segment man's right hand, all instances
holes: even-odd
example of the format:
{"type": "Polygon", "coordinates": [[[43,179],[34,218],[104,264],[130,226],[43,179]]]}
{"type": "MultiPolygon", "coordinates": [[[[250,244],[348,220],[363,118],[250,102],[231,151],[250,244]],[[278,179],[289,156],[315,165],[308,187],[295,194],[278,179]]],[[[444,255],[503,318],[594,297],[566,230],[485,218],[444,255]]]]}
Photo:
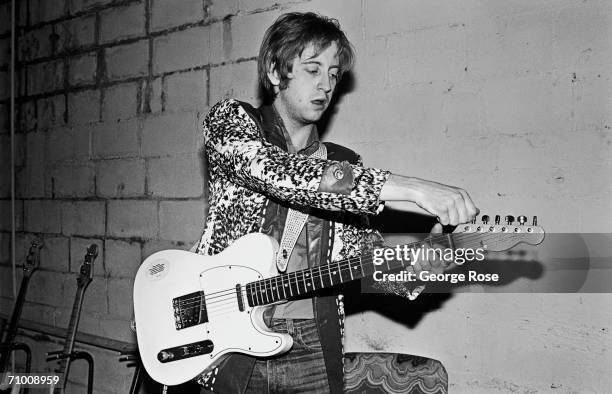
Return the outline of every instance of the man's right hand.
{"type": "Polygon", "coordinates": [[[402,202],[413,202],[430,214],[437,217],[439,221],[442,225],[456,225],[471,221],[479,212],[468,193],[463,189],[417,178],[392,174],[383,187],[381,192],[380,199],[386,201],[391,208],[410,211],[415,211],[403,204],[394,204],[393,201],[402,202]]]}

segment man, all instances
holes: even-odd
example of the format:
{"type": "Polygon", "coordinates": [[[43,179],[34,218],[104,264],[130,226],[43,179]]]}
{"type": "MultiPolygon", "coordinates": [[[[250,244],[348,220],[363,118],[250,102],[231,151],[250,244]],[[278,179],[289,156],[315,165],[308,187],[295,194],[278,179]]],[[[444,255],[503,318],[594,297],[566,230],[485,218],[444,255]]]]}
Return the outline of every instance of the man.
{"type": "MultiPolygon", "coordinates": [[[[354,55],[351,45],[335,20],[311,13],[289,13],[281,16],[266,32],[260,50],[258,66],[259,80],[266,104],[258,109],[234,100],[224,100],[214,106],[204,121],[203,128],[209,173],[209,210],[205,228],[197,249],[198,253],[210,255],[219,253],[244,234],[262,232],[276,239],[284,253],[277,263],[279,270],[289,272],[360,254],[363,243],[375,233],[367,227],[367,215],[376,215],[384,204],[400,210],[423,210],[436,217],[442,225],[469,222],[478,212],[465,190],[417,178],[397,175],[384,170],[362,167],[357,153],[338,145],[319,142],[316,125],[327,109],[339,80],[352,67],[354,55]]],[[[311,298],[293,300],[270,309],[267,317],[270,329],[291,334],[295,344],[287,354],[271,359],[257,359],[242,355],[231,355],[210,375],[201,379],[205,391],[230,392],[342,392],[342,315],[341,299],[334,293],[316,293],[311,298]]]]}

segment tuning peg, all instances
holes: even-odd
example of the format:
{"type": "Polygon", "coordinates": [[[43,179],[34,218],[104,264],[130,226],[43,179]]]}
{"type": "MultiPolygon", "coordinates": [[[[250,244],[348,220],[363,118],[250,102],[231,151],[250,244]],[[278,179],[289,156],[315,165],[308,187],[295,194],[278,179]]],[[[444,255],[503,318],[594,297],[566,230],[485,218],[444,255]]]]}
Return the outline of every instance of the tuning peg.
{"type": "Polygon", "coordinates": [[[527,217],[523,215],[519,215],[517,219],[520,225],[524,225],[527,221],[527,217]]]}
{"type": "Polygon", "coordinates": [[[488,224],[489,220],[489,216],[488,215],[484,215],[483,214],[482,219],[483,224],[488,224]]]}
{"type": "Polygon", "coordinates": [[[495,218],[495,225],[499,225],[500,223],[501,218],[500,215],[496,215],[495,218]]]}
{"type": "Polygon", "coordinates": [[[476,223],[476,217],[473,218],[475,219],[472,219],[471,223],[474,224],[476,223]]]}
{"type": "Polygon", "coordinates": [[[506,222],[507,225],[511,225],[514,222],[515,218],[513,216],[509,215],[508,214],[505,218],[506,222]]]}
{"type": "Polygon", "coordinates": [[[533,219],[533,224],[531,225],[536,226],[537,226],[537,216],[534,216],[533,219]]]}

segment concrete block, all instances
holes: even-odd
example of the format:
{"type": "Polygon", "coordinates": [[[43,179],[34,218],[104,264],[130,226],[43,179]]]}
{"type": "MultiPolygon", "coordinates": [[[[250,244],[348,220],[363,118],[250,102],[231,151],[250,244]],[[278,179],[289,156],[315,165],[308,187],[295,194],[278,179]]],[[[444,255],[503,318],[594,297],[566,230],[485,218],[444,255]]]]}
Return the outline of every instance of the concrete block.
{"type": "Polygon", "coordinates": [[[100,277],[106,276],[105,261],[105,248],[104,246],[105,242],[101,239],[75,237],[70,237],[70,264],[69,271],[72,272],[79,273],[80,267],[84,262],[89,247],[93,244],[97,245],[98,249],[97,248],[98,253],[97,257],[92,261],[94,275],[100,277]]]}
{"type": "Polygon", "coordinates": [[[210,38],[209,63],[212,65],[227,62],[231,59],[232,53],[231,54],[232,46],[232,35],[231,28],[232,20],[228,18],[210,25],[210,38]]]}
{"type": "Polygon", "coordinates": [[[106,122],[113,122],[124,119],[133,118],[136,116],[139,103],[138,101],[140,85],[139,83],[123,83],[125,84],[114,85],[104,90],[104,98],[102,104],[102,119],[106,122]]]}
{"type": "Polygon", "coordinates": [[[69,254],[69,239],[65,237],[54,237],[44,236],[44,246],[40,251],[40,267],[47,270],[62,272],[68,272],[70,259],[69,254]]]}
{"type": "Polygon", "coordinates": [[[107,239],[105,243],[105,264],[108,275],[114,278],[134,278],[142,260],[141,251],[141,244],[137,242],[107,239]]]}
{"type": "Polygon", "coordinates": [[[114,0],[68,0],[70,14],[75,14],[84,11],[102,7],[112,2],[114,0]]]}
{"type": "Polygon", "coordinates": [[[61,127],[52,129],[47,132],[47,140],[46,149],[47,147],[46,159],[47,163],[53,163],[71,160],[89,158],[89,135],[88,130],[83,130],[78,128],[61,127]]]}
{"type": "Polygon", "coordinates": [[[581,73],[578,71],[609,66],[612,55],[612,43],[609,38],[610,26],[609,16],[612,11],[611,5],[606,2],[589,2],[560,10],[554,24],[555,37],[552,49],[555,66],[558,69],[581,73]]]}
{"type": "Polygon", "coordinates": [[[92,153],[95,158],[129,157],[138,155],[139,149],[138,137],[141,125],[140,121],[134,119],[121,122],[111,122],[101,123],[92,128],[92,153]]]}
{"type": "MultiPolygon", "coordinates": [[[[0,231],[11,231],[11,204],[10,200],[0,200],[0,231]]],[[[15,207],[16,231],[23,231],[24,217],[23,204],[23,200],[15,200],[15,207]]]]}
{"type": "Polygon", "coordinates": [[[60,126],[65,124],[66,116],[66,97],[64,94],[40,99],[36,101],[38,119],[37,124],[37,129],[43,131],[53,127],[60,126]]]}
{"type": "Polygon", "coordinates": [[[147,258],[154,253],[160,251],[168,249],[174,249],[189,250],[194,244],[188,244],[182,241],[176,241],[162,240],[156,239],[154,240],[145,241],[143,244],[142,254],[143,260],[147,258]]]}
{"type": "Polygon", "coordinates": [[[148,192],[155,196],[172,198],[199,197],[203,196],[203,176],[201,168],[201,157],[196,154],[189,154],[180,156],[174,156],[166,158],[152,159],[148,160],[147,173],[147,182],[148,192]]]}
{"type": "Polygon", "coordinates": [[[153,73],[157,74],[171,71],[182,70],[205,65],[209,62],[209,52],[210,28],[207,26],[198,26],[166,35],[154,39],[153,50],[153,73]]]}
{"type": "Polygon", "coordinates": [[[100,91],[96,90],[87,90],[68,94],[68,122],[72,125],[77,125],[98,122],[100,119],[100,91]]]}
{"type": "Polygon", "coordinates": [[[88,15],[71,19],[54,26],[54,32],[57,37],[57,52],[60,53],[74,49],[92,46],[95,42],[95,16],[88,15]]]}
{"type": "Polygon", "coordinates": [[[8,133],[8,132],[10,128],[10,115],[9,111],[10,107],[9,105],[1,104],[0,105],[0,133],[8,133]]]}
{"type": "Polygon", "coordinates": [[[100,13],[100,39],[103,44],[111,41],[142,36],[145,34],[145,2],[140,2],[121,7],[113,7],[100,13]]]}
{"type": "Polygon", "coordinates": [[[142,143],[142,154],[145,156],[162,156],[186,153],[197,153],[203,139],[198,129],[196,116],[192,113],[182,113],[174,115],[167,115],[156,117],[149,117],[144,121],[142,143]]]}
{"type": "Polygon", "coordinates": [[[163,111],[163,105],[165,98],[163,78],[156,78],[149,82],[147,89],[149,94],[148,99],[148,107],[142,112],[147,112],[147,110],[151,113],[155,114],[159,113],[163,111]]]}
{"type": "Polygon", "coordinates": [[[26,153],[26,158],[25,179],[17,178],[15,181],[24,182],[24,196],[31,197],[44,197],[45,171],[45,164],[44,160],[45,148],[44,133],[28,133],[26,139],[27,148],[26,153]]]}
{"type": "Polygon", "coordinates": [[[77,86],[91,84],[95,83],[97,75],[96,73],[97,69],[97,55],[95,52],[91,52],[84,55],[74,57],[69,60],[69,72],[68,77],[70,86],[77,86]]]}
{"type": "Polygon", "coordinates": [[[432,1],[422,0],[410,1],[394,0],[382,2],[371,0],[366,0],[363,4],[364,27],[366,38],[391,35],[398,33],[427,29],[428,28],[449,25],[464,22],[466,18],[465,2],[447,2],[443,0],[436,0],[432,1]]]}
{"type": "Polygon", "coordinates": [[[151,30],[156,31],[166,29],[185,24],[197,22],[204,19],[204,8],[202,0],[188,0],[177,3],[169,2],[161,0],[152,1],[151,10],[151,30]]]}
{"type": "Polygon", "coordinates": [[[143,160],[129,160],[120,159],[116,160],[105,160],[97,163],[96,172],[97,192],[98,196],[110,198],[117,197],[135,197],[144,195],[145,189],[145,169],[143,160]]]}
{"type": "Polygon", "coordinates": [[[108,283],[109,309],[109,313],[114,316],[128,320],[133,318],[133,279],[121,279],[109,278],[108,283]]]}
{"type": "Polygon", "coordinates": [[[207,19],[220,20],[230,15],[236,15],[238,12],[238,0],[216,0],[205,6],[205,10],[207,19]]]}
{"type": "Polygon", "coordinates": [[[248,102],[255,106],[258,106],[257,87],[257,65],[255,61],[250,61],[211,68],[210,73],[210,103],[213,104],[225,98],[235,98],[239,100],[248,102]]]}
{"type": "Polygon", "coordinates": [[[457,81],[465,77],[465,68],[467,64],[465,42],[465,30],[463,26],[450,27],[444,26],[433,30],[418,31],[404,35],[397,35],[388,38],[387,50],[389,58],[389,73],[388,80],[389,86],[399,86],[403,84],[445,80],[450,81],[457,81]]]}
{"type": "Polygon", "coordinates": [[[9,73],[4,71],[0,71],[0,100],[2,100],[6,99],[10,97],[10,75],[9,73]]]}
{"type": "MultiPolygon", "coordinates": [[[[131,321],[121,319],[117,319],[106,317],[105,319],[100,321],[100,335],[109,338],[130,343],[136,343],[135,333],[131,330],[130,325],[131,321]]],[[[123,391],[116,391],[119,392],[123,392],[130,389],[127,388],[123,391]]],[[[129,379],[131,380],[131,376],[129,379]]]]}
{"type": "Polygon", "coordinates": [[[10,233],[6,232],[0,232],[0,264],[10,265],[11,259],[11,237],[10,233]]]}
{"type": "MultiPolygon", "coordinates": [[[[5,298],[9,298],[14,299],[13,296],[12,268],[9,266],[0,266],[0,295],[5,298]]],[[[16,270],[17,278],[17,287],[21,281],[22,275],[22,270],[16,270]]],[[[18,294],[18,286],[15,290],[15,293],[18,294]]],[[[2,235],[2,239],[6,238],[6,235],[2,235]]]]}
{"type": "Polygon", "coordinates": [[[124,200],[110,200],[108,203],[108,236],[128,238],[129,237],[152,238],[157,236],[159,231],[158,216],[158,203],[154,201],[124,200]]]}
{"type": "MultiPolygon", "coordinates": [[[[51,326],[55,326],[56,308],[51,306],[46,305],[42,305],[30,302],[24,304],[22,313],[21,318],[25,320],[35,321],[43,324],[47,324],[51,326]]],[[[41,349],[40,343],[36,343],[36,349],[39,350],[41,349]]]]}
{"type": "Polygon", "coordinates": [[[27,92],[29,95],[33,95],[63,89],[64,85],[64,60],[56,60],[48,62],[36,64],[28,67],[28,85],[27,92]]]}
{"type": "Polygon", "coordinates": [[[30,11],[30,22],[32,25],[57,19],[65,15],[65,0],[59,0],[51,2],[44,0],[31,0],[29,5],[30,11]]]}
{"type": "Polygon", "coordinates": [[[41,233],[61,233],[61,217],[60,202],[53,200],[25,200],[24,204],[25,226],[26,231],[41,233]]]}
{"type": "Polygon", "coordinates": [[[278,10],[264,12],[250,15],[238,16],[231,20],[231,43],[223,43],[231,48],[231,59],[234,60],[250,58],[257,56],[262,39],[265,31],[282,13],[278,10]]]}
{"type": "Polygon", "coordinates": [[[159,213],[160,217],[160,237],[163,239],[188,242],[200,238],[204,225],[205,202],[201,200],[199,201],[161,201],[159,213]]]}
{"type": "Polygon", "coordinates": [[[149,50],[149,40],[142,40],[130,44],[111,47],[105,50],[107,78],[111,80],[117,80],[146,75],[148,72],[149,50]]]}
{"type": "MultiPolygon", "coordinates": [[[[65,280],[73,276],[62,273],[42,270],[32,276],[26,296],[26,300],[39,304],[58,307],[58,306],[69,307],[74,299],[74,289],[68,293],[64,290],[64,284],[65,280]],[[73,296],[69,296],[70,292],[73,296]]],[[[73,286],[76,290],[76,279],[73,286]]]]}
{"type": "Polygon", "coordinates": [[[62,234],[70,236],[74,235],[85,236],[104,236],[106,224],[106,209],[104,201],[76,201],[72,202],[63,202],[61,209],[62,221],[62,234]]]}
{"type": "Polygon", "coordinates": [[[80,164],[72,163],[58,165],[48,170],[49,175],[46,181],[45,186],[46,193],[51,196],[63,198],[68,197],[91,197],[95,195],[95,171],[94,166],[90,163],[80,164]]]}
{"type": "Polygon", "coordinates": [[[35,130],[37,126],[36,101],[30,100],[17,105],[17,126],[19,130],[24,132],[31,131],[35,130]]]}
{"type": "Polygon", "coordinates": [[[578,131],[597,131],[609,134],[612,127],[612,108],[610,104],[610,99],[612,96],[612,75],[599,74],[585,77],[580,76],[575,81],[572,77],[571,87],[572,93],[572,104],[574,129],[578,131]]]}
{"type": "Polygon", "coordinates": [[[164,96],[165,98],[165,111],[201,111],[206,107],[207,89],[207,78],[205,70],[199,70],[190,72],[169,75],[165,79],[166,88],[164,96]]]}
{"type": "Polygon", "coordinates": [[[5,33],[10,32],[11,22],[11,3],[2,3],[4,4],[0,4],[0,34],[4,34],[5,33]]]}
{"type": "MultiPolygon", "coordinates": [[[[50,38],[53,37],[54,32],[53,25],[46,25],[42,27],[28,32],[19,37],[18,41],[17,58],[20,61],[30,61],[42,57],[46,57],[52,55],[52,43],[50,38]]],[[[9,24],[6,26],[10,26],[10,22],[9,24]]]]}
{"type": "MultiPolygon", "coordinates": [[[[88,286],[84,297],[83,306],[83,311],[92,313],[108,313],[108,300],[109,296],[107,293],[107,278],[98,276],[93,278],[91,282],[88,286]]],[[[71,286],[72,280],[67,280],[67,287],[71,286]]]]}
{"type": "Polygon", "coordinates": [[[291,0],[238,0],[238,8],[240,13],[248,13],[261,12],[271,8],[275,8],[294,2],[291,0]]]}
{"type": "Polygon", "coordinates": [[[485,126],[488,130],[499,133],[552,132],[556,130],[564,130],[570,125],[571,107],[571,98],[570,83],[566,81],[559,81],[551,77],[543,76],[532,76],[521,78],[510,77],[489,80],[483,84],[482,97],[485,114],[485,126]]]}
{"type": "Polygon", "coordinates": [[[10,38],[6,38],[4,39],[0,39],[0,66],[8,66],[10,62],[10,50],[11,52],[10,43],[10,38]]]}
{"type": "Polygon", "coordinates": [[[486,78],[498,75],[535,73],[553,70],[552,52],[553,48],[553,23],[554,15],[549,12],[538,12],[516,16],[512,16],[501,18],[488,18],[474,21],[467,26],[468,73],[478,78],[486,78]]]}

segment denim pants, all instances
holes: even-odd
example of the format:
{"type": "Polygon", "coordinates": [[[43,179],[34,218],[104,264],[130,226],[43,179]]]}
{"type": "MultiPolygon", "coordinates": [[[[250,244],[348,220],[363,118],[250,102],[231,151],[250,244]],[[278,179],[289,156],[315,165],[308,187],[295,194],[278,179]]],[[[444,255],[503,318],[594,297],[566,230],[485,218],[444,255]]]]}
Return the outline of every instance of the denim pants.
{"type": "Polygon", "coordinates": [[[311,319],[272,319],[270,327],[273,331],[287,333],[292,336],[294,343],[290,351],[277,357],[257,360],[254,367],[246,392],[251,394],[270,393],[328,393],[329,390],[323,354],[315,321],[311,319]]]}

